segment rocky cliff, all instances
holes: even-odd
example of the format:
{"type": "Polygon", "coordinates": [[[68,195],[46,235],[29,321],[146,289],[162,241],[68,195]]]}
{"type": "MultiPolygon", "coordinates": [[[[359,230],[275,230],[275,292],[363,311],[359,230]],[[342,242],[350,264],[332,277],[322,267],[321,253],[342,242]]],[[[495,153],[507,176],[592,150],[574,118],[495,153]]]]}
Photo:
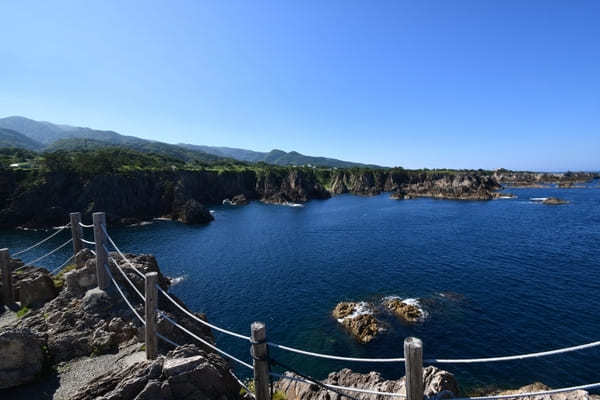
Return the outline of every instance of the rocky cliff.
{"type": "Polygon", "coordinates": [[[301,203],[314,199],[324,199],[336,194],[349,193],[364,195],[373,195],[385,192],[395,192],[398,198],[427,196],[439,198],[485,200],[495,197],[493,191],[499,187],[494,177],[475,174],[437,174],[395,169],[316,170],[308,168],[266,168],[268,169],[212,170],[186,170],[136,171],[90,176],[85,176],[74,172],[0,171],[0,228],[21,226],[40,227],[63,225],[69,212],[82,211],[84,220],[89,221],[94,211],[105,211],[110,223],[130,224],[156,217],[167,217],[189,223],[204,223],[213,219],[201,205],[222,203],[224,199],[241,198],[279,204],[301,203]]]}

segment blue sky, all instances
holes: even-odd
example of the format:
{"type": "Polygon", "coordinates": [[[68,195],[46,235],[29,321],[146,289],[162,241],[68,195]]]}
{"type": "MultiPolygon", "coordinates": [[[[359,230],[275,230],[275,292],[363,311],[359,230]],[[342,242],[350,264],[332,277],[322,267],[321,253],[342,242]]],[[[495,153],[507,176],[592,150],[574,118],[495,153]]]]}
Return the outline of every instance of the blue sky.
{"type": "Polygon", "coordinates": [[[21,115],[35,119],[105,129],[162,141],[239,147],[263,151],[275,148],[392,166],[416,167],[493,168],[500,167],[541,170],[600,169],[600,1],[513,1],[509,0],[437,1],[139,1],[47,1],[2,1],[0,5],[0,116],[21,115]]]}

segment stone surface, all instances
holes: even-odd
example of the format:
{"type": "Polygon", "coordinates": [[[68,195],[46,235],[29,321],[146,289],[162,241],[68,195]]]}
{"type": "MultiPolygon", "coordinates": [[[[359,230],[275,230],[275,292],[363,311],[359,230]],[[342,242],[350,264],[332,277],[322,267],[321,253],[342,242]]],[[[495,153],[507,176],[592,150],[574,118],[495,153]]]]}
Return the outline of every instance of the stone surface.
{"type": "Polygon", "coordinates": [[[0,389],[4,389],[24,384],[33,381],[43,368],[44,364],[44,356],[40,341],[28,329],[11,329],[0,332],[0,389]]]}
{"type": "Polygon", "coordinates": [[[21,303],[22,306],[32,307],[39,306],[52,299],[57,296],[57,291],[51,278],[48,274],[40,271],[26,278],[19,281],[18,294],[18,299],[21,303]]]}
{"type": "MultiPolygon", "coordinates": [[[[320,382],[327,384],[387,392],[405,394],[405,377],[398,380],[384,380],[378,372],[372,372],[365,374],[355,373],[347,368],[337,372],[330,373],[327,379],[320,382]]],[[[448,372],[429,365],[423,370],[425,395],[430,397],[435,396],[439,398],[458,395],[459,391],[458,385],[453,375],[448,372]]],[[[275,388],[286,394],[286,400],[324,400],[339,399],[338,395],[330,391],[325,390],[314,384],[308,384],[284,379],[276,381],[275,388]]],[[[346,391],[345,393],[359,400],[389,400],[389,397],[346,391]]],[[[292,373],[286,372],[286,376],[301,378],[292,373]]]]}
{"type": "Polygon", "coordinates": [[[132,399],[143,400],[158,399],[171,400],[214,399],[226,400],[239,398],[240,386],[230,373],[228,363],[216,354],[207,353],[192,345],[188,345],[179,348],[155,360],[138,362],[129,367],[109,371],[91,381],[77,393],[72,396],[72,400],[113,399],[132,399]]]}
{"type": "Polygon", "coordinates": [[[396,315],[407,322],[416,322],[423,318],[423,314],[419,308],[415,305],[407,304],[400,300],[402,299],[394,298],[389,300],[385,304],[385,306],[396,315]]]}
{"type": "Polygon", "coordinates": [[[372,315],[371,305],[363,302],[359,303],[351,302],[340,302],[335,308],[331,314],[361,343],[367,343],[373,340],[375,337],[382,329],[380,322],[372,315]]]}

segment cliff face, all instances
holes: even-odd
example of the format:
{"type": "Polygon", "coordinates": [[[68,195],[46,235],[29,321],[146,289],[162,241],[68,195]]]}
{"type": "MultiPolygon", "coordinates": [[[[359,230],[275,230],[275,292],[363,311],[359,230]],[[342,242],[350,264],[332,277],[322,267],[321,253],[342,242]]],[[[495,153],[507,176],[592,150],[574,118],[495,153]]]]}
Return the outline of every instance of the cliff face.
{"type": "Polygon", "coordinates": [[[132,223],[157,217],[167,217],[183,220],[189,204],[219,204],[225,199],[240,195],[249,200],[259,200],[275,204],[300,203],[315,199],[324,199],[336,194],[349,193],[364,195],[374,195],[383,192],[396,192],[398,198],[427,196],[443,198],[465,198],[481,200],[492,198],[491,192],[499,187],[492,177],[473,175],[440,175],[420,173],[402,170],[367,170],[357,169],[329,171],[321,175],[315,170],[295,168],[282,169],[214,171],[137,171],[88,177],[68,172],[41,173],[36,171],[0,171],[0,227],[28,226],[33,227],[62,225],[66,223],[68,213],[72,211],[82,211],[84,220],[89,221],[94,211],[105,211],[110,223],[132,223]]]}

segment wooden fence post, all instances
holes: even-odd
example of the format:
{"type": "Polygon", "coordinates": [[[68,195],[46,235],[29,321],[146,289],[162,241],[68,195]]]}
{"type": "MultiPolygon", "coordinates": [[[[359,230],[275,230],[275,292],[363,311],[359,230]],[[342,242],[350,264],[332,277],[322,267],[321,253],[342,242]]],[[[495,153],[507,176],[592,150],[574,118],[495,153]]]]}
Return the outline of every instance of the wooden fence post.
{"type": "Polygon", "coordinates": [[[96,257],[96,271],[98,288],[105,291],[109,285],[109,277],[104,267],[108,264],[108,255],[105,248],[106,240],[104,232],[102,227],[107,225],[106,224],[105,212],[97,212],[93,214],[94,234],[96,257]]]}
{"type": "Polygon", "coordinates": [[[256,400],[270,400],[270,385],[269,370],[268,349],[266,341],[266,327],[264,323],[260,322],[253,322],[251,325],[251,341],[252,345],[251,349],[253,358],[254,374],[254,387],[256,400]]]}
{"type": "Polygon", "coordinates": [[[0,268],[2,276],[2,296],[4,300],[4,303],[8,305],[12,303],[13,299],[12,273],[8,261],[9,251],[6,247],[0,250],[0,268]]]}
{"type": "Polygon", "coordinates": [[[75,212],[70,214],[70,220],[72,235],[73,252],[74,256],[74,260],[78,268],[81,267],[81,260],[76,256],[83,248],[83,244],[81,240],[82,234],[82,227],[79,225],[81,221],[81,212],[75,212]]]}
{"type": "Polygon", "coordinates": [[[414,337],[407,337],[404,342],[404,352],[406,376],[406,390],[407,400],[423,400],[424,398],[423,363],[423,345],[421,340],[414,337]]]}
{"type": "Polygon", "coordinates": [[[145,342],[146,359],[149,360],[157,358],[158,353],[157,344],[158,346],[156,320],[158,292],[157,288],[158,278],[158,272],[150,272],[145,275],[145,342]]]}

